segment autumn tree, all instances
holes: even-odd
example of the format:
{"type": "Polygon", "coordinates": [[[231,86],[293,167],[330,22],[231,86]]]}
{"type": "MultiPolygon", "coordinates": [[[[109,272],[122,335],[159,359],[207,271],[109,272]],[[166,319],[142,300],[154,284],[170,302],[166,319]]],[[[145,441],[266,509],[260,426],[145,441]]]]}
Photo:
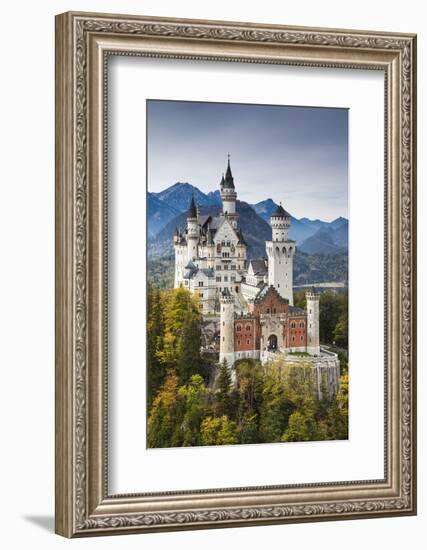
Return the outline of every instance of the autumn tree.
{"type": "Polygon", "coordinates": [[[182,288],[178,288],[169,292],[166,301],[164,319],[165,328],[163,344],[163,348],[158,357],[166,369],[172,368],[177,371],[180,385],[186,383],[192,374],[198,374],[201,370],[201,359],[200,355],[201,339],[201,318],[199,307],[198,299],[187,290],[182,288]]]}
{"type": "Polygon", "coordinates": [[[349,378],[347,373],[340,376],[340,390],[333,400],[330,408],[328,412],[327,423],[329,429],[328,438],[329,439],[343,440],[348,438],[348,394],[349,378]]]}
{"type": "Polygon", "coordinates": [[[178,379],[175,371],[170,371],[167,376],[163,384],[154,399],[149,413],[148,422],[148,426],[147,443],[149,448],[159,448],[172,446],[172,439],[176,426],[178,390],[178,379]]]}
{"type": "Polygon", "coordinates": [[[238,443],[237,430],[237,426],[235,422],[231,420],[225,415],[214,418],[210,416],[204,419],[201,425],[201,441],[202,445],[229,445],[238,443]]]}
{"type": "Polygon", "coordinates": [[[247,413],[253,414],[254,412],[258,414],[262,401],[263,379],[263,373],[259,362],[250,359],[237,361],[235,365],[237,382],[237,392],[239,400],[239,414],[242,418],[247,413]]]}
{"type": "Polygon", "coordinates": [[[177,416],[177,428],[174,433],[173,440],[174,446],[195,446],[201,444],[201,435],[200,426],[204,417],[211,413],[208,400],[209,396],[208,391],[204,383],[203,378],[199,375],[193,375],[185,386],[181,386],[178,391],[177,416]]]}
{"type": "Polygon", "coordinates": [[[163,307],[160,290],[148,286],[147,331],[147,396],[148,406],[150,406],[155,395],[165,379],[166,373],[165,365],[160,359],[163,350],[164,328],[163,307]]]}
{"type": "Polygon", "coordinates": [[[294,408],[287,395],[284,385],[284,374],[285,366],[283,361],[279,360],[267,365],[264,369],[263,383],[262,402],[260,410],[259,435],[262,441],[270,442],[279,441],[287,424],[288,419],[294,408]]]}

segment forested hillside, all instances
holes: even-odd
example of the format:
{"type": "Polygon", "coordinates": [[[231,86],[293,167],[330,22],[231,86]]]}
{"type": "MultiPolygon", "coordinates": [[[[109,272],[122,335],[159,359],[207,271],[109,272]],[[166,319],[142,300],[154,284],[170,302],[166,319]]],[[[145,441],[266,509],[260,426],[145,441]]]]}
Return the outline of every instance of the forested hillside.
{"type": "Polygon", "coordinates": [[[213,366],[200,354],[201,338],[201,319],[197,299],[184,289],[161,291],[150,287],[148,298],[148,367],[147,379],[148,433],[147,442],[149,447],[165,447],[299,441],[309,441],[343,439],[348,438],[348,379],[346,367],[342,372],[340,393],[333,398],[318,399],[304,367],[289,367],[283,358],[263,366],[259,361],[243,360],[236,364],[237,384],[233,387],[228,366],[224,362],[219,368],[218,376],[212,381],[213,366]]]}

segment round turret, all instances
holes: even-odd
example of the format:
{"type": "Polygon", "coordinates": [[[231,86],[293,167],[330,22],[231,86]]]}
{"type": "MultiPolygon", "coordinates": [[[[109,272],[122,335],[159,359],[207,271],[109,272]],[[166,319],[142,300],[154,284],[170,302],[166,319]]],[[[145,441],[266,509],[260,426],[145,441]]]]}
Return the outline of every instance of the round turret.
{"type": "Polygon", "coordinates": [[[290,214],[283,208],[281,202],[276,211],[271,215],[272,237],[272,241],[279,241],[283,242],[288,240],[288,232],[290,224],[290,214]]]}
{"type": "Polygon", "coordinates": [[[320,355],[319,329],[319,310],[320,294],[316,292],[314,287],[306,292],[307,325],[307,353],[314,355],[320,355]]]}
{"type": "Polygon", "coordinates": [[[197,259],[198,255],[199,231],[198,216],[198,212],[196,204],[193,196],[191,200],[190,207],[187,214],[187,259],[190,261],[197,259]]]}
{"type": "Polygon", "coordinates": [[[234,364],[235,353],[234,352],[234,299],[228,288],[224,288],[221,294],[220,301],[220,353],[219,360],[221,364],[225,358],[230,369],[234,364]]]}

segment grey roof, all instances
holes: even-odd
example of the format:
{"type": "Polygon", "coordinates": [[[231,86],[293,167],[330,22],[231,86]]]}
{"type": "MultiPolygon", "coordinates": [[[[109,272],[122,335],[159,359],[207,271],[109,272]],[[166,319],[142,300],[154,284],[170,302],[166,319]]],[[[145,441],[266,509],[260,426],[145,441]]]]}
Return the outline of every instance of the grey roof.
{"type": "Polygon", "coordinates": [[[254,272],[254,274],[263,275],[267,273],[267,268],[264,259],[254,259],[250,260],[249,265],[252,265],[252,268],[254,272]]]}
{"type": "Polygon", "coordinates": [[[238,234],[238,244],[247,245],[247,244],[243,236],[241,229],[239,229],[238,234]]]}
{"type": "Polygon", "coordinates": [[[208,277],[213,277],[215,276],[214,271],[210,268],[202,268],[200,271],[206,275],[208,277]]]}
{"type": "Polygon", "coordinates": [[[206,226],[210,221],[212,217],[210,216],[212,215],[200,215],[199,220],[202,227],[206,226]]]}
{"type": "Polygon", "coordinates": [[[255,295],[254,301],[261,301],[267,292],[269,287],[268,284],[264,283],[263,284],[261,288],[261,289],[256,296],[255,295]]]}
{"type": "Polygon", "coordinates": [[[183,278],[186,279],[190,279],[197,273],[198,269],[196,265],[192,262],[191,261],[185,266],[185,270],[183,278]]]}
{"type": "Polygon", "coordinates": [[[305,311],[301,308],[293,306],[289,306],[288,311],[291,315],[305,315],[305,311]]]}
{"type": "Polygon", "coordinates": [[[221,226],[225,218],[223,217],[217,216],[219,217],[212,217],[211,221],[210,222],[210,229],[216,231],[221,226]]]}
{"type": "Polygon", "coordinates": [[[272,217],[290,217],[290,214],[282,207],[281,202],[280,204],[276,210],[272,215],[272,217]]]}
{"type": "Polygon", "coordinates": [[[183,278],[186,279],[192,279],[199,271],[205,275],[206,277],[211,278],[215,277],[214,271],[210,268],[205,268],[199,269],[194,263],[190,261],[185,267],[185,270],[183,278]]]}

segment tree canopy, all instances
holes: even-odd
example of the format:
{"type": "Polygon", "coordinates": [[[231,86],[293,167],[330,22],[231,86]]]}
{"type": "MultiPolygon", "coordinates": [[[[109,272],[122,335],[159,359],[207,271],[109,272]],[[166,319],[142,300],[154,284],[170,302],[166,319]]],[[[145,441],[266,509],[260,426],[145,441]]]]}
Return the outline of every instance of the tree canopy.
{"type": "MultiPolygon", "coordinates": [[[[148,358],[147,389],[148,420],[147,427],[147,443],[150,448],[204,445],[216,445],[344,439],[348,438],[348,377],[346,365],[341,378],[340,391],[335,397],[329,397],[325,391],[321,400],[314,389],[310,367],[292,366],[282,357],[273,362],[263,365],[258,361],[248,359],[237,361],[233,368],[233,380],[230,367],[225,360],[218,368],[216,376],[207,377],[206,361],[201,354],[201,317],[198,299],[185,289],[161,290],[149,287],[148,292],[147,354],[148,358]]],[[[345,323],[346,301],[325,297],[325,307],[335,311],[336,323],[329,326],[328,338],[339,338],[340,324],[345,323]]]]}

